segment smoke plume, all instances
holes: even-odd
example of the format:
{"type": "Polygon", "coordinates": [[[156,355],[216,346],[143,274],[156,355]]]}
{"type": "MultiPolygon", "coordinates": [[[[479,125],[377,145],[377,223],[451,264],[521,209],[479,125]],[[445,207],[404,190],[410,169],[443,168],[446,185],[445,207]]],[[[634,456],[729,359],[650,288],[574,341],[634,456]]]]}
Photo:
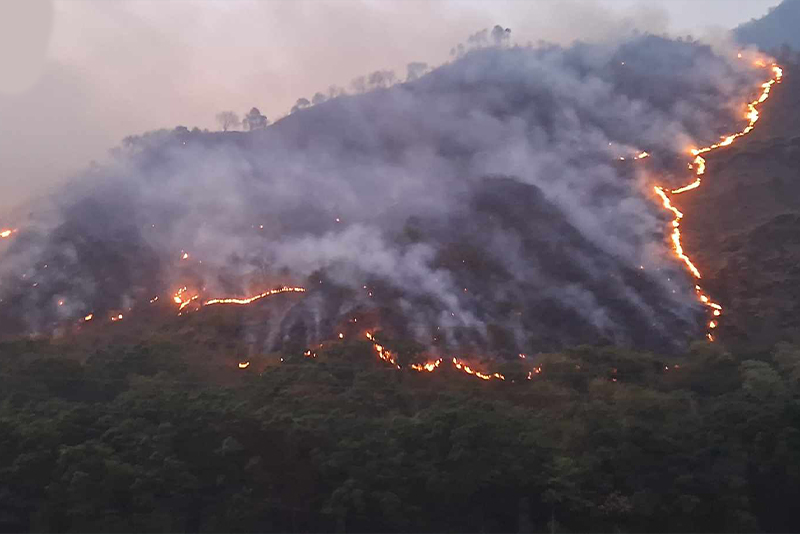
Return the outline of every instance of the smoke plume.
{"type": "Polygon", "coordinates": [[[607,342],[663,349],[676,348],[698,334],[700,311],[692,281],[673,254],[668,237],[669,214],[660,209],[652,193],[653,184],[679,185],[686,181],[687,149],[741,124],[743,106],[765,75],[749,63],[699,44],[645,35],[612,44],[511,46],[502,27],[499,34],[438,68],[415,67],[407,82],[394,84],[385,76],[366,94],[338,96],[297,111],[265,129],[248,132],[163,131],[126,139],[111,165],[91,169],[45,205],[32,206],[3,253],[0,316],[7,331],[43,331],[92,313],[102,316],[171,295],[183,285],[206,295],[246,295],[279,285],[302,285],[308,290],[267,337],[273,349],[280,349],[295,332],[302,332],[302,344],[332,336],[336,324],[359,312],[377,315],[383,327],[424,344],[508,354],[581,342],[607,342]],[[653,157],[635,159],[644,150],[653,157]]]}

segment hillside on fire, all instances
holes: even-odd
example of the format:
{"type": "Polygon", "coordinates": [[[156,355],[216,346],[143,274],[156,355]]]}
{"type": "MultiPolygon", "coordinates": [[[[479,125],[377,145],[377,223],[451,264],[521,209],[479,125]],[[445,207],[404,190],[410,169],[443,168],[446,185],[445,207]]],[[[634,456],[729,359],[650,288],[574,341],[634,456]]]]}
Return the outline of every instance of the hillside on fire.
{"type": "Polygon", "coordinates": [[[0,327],[4,333],[57,334],[70,329],[107,328],[108,322],[150,314],[170,303],[187,316],[217,298],[246,298],[277,287],[303,288],[303,297],[270,324],[254,327],[255,351],[285,350],[288,345],[309,348],[336,335],[341,325],[363,317],[393,336],[409,339],[440,355],[456,352],[508,359],[535,350],[550,350],[578,343],[607,344],[663,351],[685,350],[690,342],[706,335],[706,325],[720,308],[695,279],[698,273],[687,256],[674,253],[680,242],[665,235],[676,214],[660,207],[657,192],[666,196],[702,174],[703,158],[690,153],[729,132],[754,128],[759,111],[745,103],[768,97],[782,70],[754,50],[717,52],[702,43],[642,34],[612,45],[477,46],[416,80],[353,95],[344,95],[296,112],[268,127],[248,132],[205,133],[184,128],[127,138],[110,164],[93,168],[59,195],[35,204],[14,225],[3,254],[0,327]]]}
{"type": "Polygon", "coordinates": [[[656,31],[620,31],[561,44],[524,38],[501,24],[471,34],[437,67],[414,61],[403,78],[383,69],[303,99],[274,122],[251,104],[244,116],[215,110],[222,131],[179,126],[129,135],[69,181],[0,215],[0,532],[790,532],[800,530],[795,508],[800,496],[800,238],[800,59],[783,36],[800,2],[788,1],[764,16],[710,42],[656,31]]]}

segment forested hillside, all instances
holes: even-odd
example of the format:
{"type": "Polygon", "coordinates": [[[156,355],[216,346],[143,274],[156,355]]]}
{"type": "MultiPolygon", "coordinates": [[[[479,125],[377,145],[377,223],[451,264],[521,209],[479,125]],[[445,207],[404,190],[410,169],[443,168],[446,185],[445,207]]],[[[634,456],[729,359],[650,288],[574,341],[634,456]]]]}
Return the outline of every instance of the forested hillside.
{"type": "Polygon", "coordinates": [[[37,212],[41,225],[9,230],[10,269],[0,301],[0,527],[1,532],[462,532],[800,532],[796,504],[800,499],[800,116],[799,67],[787,62],[753,134],[709,154],[702,187],[672,199],[679,210],[682,244],[703,275],[698,283],[673,253],[669,212],[660,209],[652,185],[633,190],[637,172],[651,178],[679,167],[674,186],[686,177],[685,147],[672,113],[686,109],[686,131],[706,140],[731,130],[728,101],[746,101],[768,72],[737,70],[697,43],[642,36],[616,53],[591,77],[597,58],[589,47],[484,48],[408,84],[329,100],[258,131],[202,133],[183,129],[127,139],[131,169],[75,190],[58,210],[37,212]],[[691,95],[674,64],[704,83],[709,70],[720,77],[691,95]],[[532,159],[514,160],[517,138],[542,144],[532,159]],[[588,87],[598,94],[556,109],[571,93],[559,89],[565,80],[578,96],[588,87]],[[541,183],[514,181],[535,164],[541,166],[541,183]],[[707,316],[720,321],[712,344],[704,337],[707,316]],[[722,304],[711,310],[695,282],[722,304]],[[668,263],[645,263],[654,249],[668,263]],[[428,194],[444,170],[448,180],[428,194]],[[653,109],[638,117],[651,94],[653,109]],[[447,129],[432,124],[443,113],[447,129]],[[639,128],[651,138],[640,145],[639,128]],[[672,59],[652,68],[662,54],[672,59]]]}
{"type": "Polygon", "coordinates": [[[796,531],[795,504],[800,497],[800,348],[786,345],[761,353],[739,354],[702,342],[680,357],[668,359],[610,348],[578,348],[536,358],[541,371],[527,381],[522,364],[506,364],[506,382],[486,382],[447,370],[431,375],[399,371],[375,358],[370,343],[357,341],[333,345],[314,360],[298,356],[266,366],[262,373],[249,369],[212,380],[200,376],[190,363],[205,349],[190,338],[169,342],[155,338],[93,349],[69,343],[26,341],[2,344],[0,380],[0,524],[3,531],[337,531],[518,532],[541,531],[796,531]]]}

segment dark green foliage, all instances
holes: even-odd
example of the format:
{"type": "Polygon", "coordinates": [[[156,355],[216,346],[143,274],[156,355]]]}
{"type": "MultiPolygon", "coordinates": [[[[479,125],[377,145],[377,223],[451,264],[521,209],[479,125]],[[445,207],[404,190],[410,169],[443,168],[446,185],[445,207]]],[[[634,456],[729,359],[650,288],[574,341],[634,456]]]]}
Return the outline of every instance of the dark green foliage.
{"type": "MultiPolygon", "coordinates": [[[[799,527],[794,510],[800,494],[800,348],[783,344],[770,353],[740,356],[700,343],[684,357],[670,360],[620,349],[583,347],[505,364],[506,383],[485,383],[446,368],[432,375],[398,371],[377,360],[367,344],[357,341],[333,347],[316,359],[292,357],[261,372],[241,372],[230,386],[218,386],[186,367],[197,347],[145,342],[97,350],[80,364],[69,349],[41,341],[0,344],[0,531],[433,531],[651,531],[791,531],[799,527]],[[526,369],[540,365],[543,372],[526,381],[526,369]]],[[[413,360],[419,348],[406,343],[402,357],[413,360]]]]}

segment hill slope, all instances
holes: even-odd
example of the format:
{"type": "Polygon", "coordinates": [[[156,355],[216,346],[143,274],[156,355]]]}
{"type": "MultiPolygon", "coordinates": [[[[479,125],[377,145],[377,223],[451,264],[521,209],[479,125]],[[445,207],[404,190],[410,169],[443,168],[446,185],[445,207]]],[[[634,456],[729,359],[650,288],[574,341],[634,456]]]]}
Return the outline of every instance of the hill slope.
{"type": "Polygon", "coordinates": [[[797,231],[800,215],[800,96],[796,86],[800,77],[800,66],[788,63],[785,67],[784,83],[776,88],[764,110],[759,126],[749,137],[723,150],[714,152],[708,159],[710,178],[695,192],[678,199],[677,204],[686,214],[685,245],[706,276],[706,286],[726,306],[726,319],[721,324],[721,334],[732,343],[749,343],[763,347],[780,340],[800,340],[800,269],[800,236],[797,231]]]}
{"type": "Polygon", "coordinates": [[[776,50],[785,45],[791,47],[796,51],[800,51],[800,32],[797,31],[800,24],[800,0],[783,0],[779,5],[771,9],[768,14],[759,19],[754,19],[737,27],[734,31],[735,38],[741,43],[755,45],[764,50],[776,50]]]}
{"type": "Polygon", "coordinates": [[[261,132],[227,134],[180,131],[131,139],[116,165],[95,171],[55,200],[49,213],[37,205],[33,219],[22,223],[1,259],[0,327],[8,332],[49,332],[60,324],[96,314],[98,319],[143,312],[155,296],[170,302],[179,290],[201,302],[209,297],[253,294],[278,285],[305,286],[309,291],[292,313],[267,336],[265,350],[282,349],[285,342],[305,347],[335,334],[336,324],[362,313],[377,313],[385,330],[443,350],[469,350],[509,356],[581,342],[609,342],[663,350],[678,349],[702,335],[704,310],[665,233],[670,217],[653,202],[653,177],[678,183],[685,178],[685,146],[731,130],[741,122],[740,107],[764,77],[760,68],[700,44],[645,35],[611,46],[577,44],[567,47],[477,49],[413,82],[360,95],[342,97],[298,112],[261,132]],[[655,155],[641,162],[636,156],[646,151],[655,155]]]}

